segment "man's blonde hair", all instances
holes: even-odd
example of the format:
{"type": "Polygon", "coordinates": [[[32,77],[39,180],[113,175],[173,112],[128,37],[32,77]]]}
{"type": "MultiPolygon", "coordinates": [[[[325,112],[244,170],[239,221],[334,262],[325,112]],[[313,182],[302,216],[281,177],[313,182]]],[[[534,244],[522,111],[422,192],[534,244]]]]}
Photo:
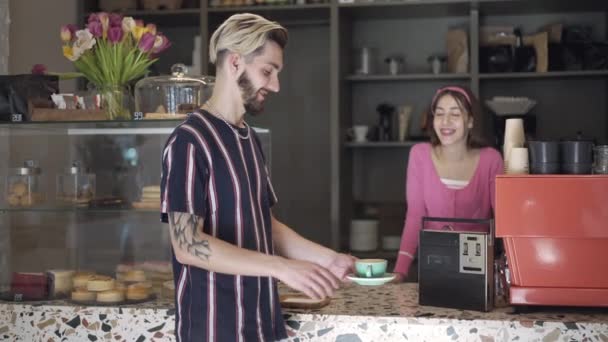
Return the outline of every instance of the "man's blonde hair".
{"type": "Polygon", "coordinates": [[[223,59],[223,55],[227,52],[234,52],[246,57],[250,56],[255,53],[261,53],[265,43],[269,40],[273,41],[284,49],[288,40],[288,34],[286,29],[278,23],[270,21],[258,15],[247,13],[233,15],[221,24],[211,37],[209,45],[209,55],[210,61],[220,67],[223,59]]]}

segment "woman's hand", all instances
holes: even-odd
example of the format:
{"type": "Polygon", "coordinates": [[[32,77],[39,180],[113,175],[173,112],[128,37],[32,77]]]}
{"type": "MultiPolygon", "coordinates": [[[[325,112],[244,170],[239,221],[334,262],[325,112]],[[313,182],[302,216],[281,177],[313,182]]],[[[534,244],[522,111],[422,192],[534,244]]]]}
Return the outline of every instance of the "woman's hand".
{"type": "Polygon", "coordinates": [[[393,283],[402,283],[405,278],[405,274],[395,273],[395,278],[390,282],[393,283]]]}

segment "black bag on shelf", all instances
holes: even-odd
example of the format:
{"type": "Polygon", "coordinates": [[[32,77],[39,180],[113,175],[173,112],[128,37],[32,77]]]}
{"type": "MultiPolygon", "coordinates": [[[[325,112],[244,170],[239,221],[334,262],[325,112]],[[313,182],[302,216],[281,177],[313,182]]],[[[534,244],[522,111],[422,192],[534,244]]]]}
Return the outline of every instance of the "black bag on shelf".
{"type": "Polygon", "coordinates": [[[549,59],[549,71],[579,71],[585,69],[585,56],[586,46],[583,44],[577,43],[571,44],[559,43],[550,43],[548,47],[549,59]]]}
{"type": "Polygon", "coordinates": [[[11,121],[11,115],[16,114],[21,114],[23,122],[29,120],[29,114],[28,101],[40,99],[50,100],[50,95],[54,93],[59,93],[59,81],[57,76],[43,75],[24,74],[22,75],[0,75],[0,121],[11,121]]]}
{"type": "Polygon", "coordinates": [[[514,69],[512,46],[508,45],[499,45],[495,46],[481,46],[479,52],[479,68],[481,73],[497,73],[512,72],[514,69]]]}
{"type": "Polygon", "coordinates": [[[592,31],[591,27],[583,26],[568,26],[563,29],[562,34],[562,42],[566,44],[592,44],[592,31]]]}
{"type": "Polygon", "coordinates": [[[515,72],[536,72],[537,59],[536,52],[533,46],[521,46],[519,47],[514,47],[514,68],[513,68],[515,72]]]}
{"type": "Polygon", "coordinates": [[[586,70],[595,70],[608,69],[608,43],[598,42],[597,43],[593,43],[586,46],[583,53],[583,65],[586,70]]]}

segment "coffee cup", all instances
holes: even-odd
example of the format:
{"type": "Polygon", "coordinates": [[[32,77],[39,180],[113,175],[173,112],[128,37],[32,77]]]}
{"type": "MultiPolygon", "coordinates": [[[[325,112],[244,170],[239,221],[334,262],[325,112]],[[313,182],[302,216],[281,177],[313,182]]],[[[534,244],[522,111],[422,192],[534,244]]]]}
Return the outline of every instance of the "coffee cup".
{"type": "Polygon", "coordinates": [[[381,277],[385,275],[387,266],[387,261],[384,259],[360,259],[355,262],[355,269],[358,277],[367,278],[372,278],[381,277]]]}
{"type": "Polygon", "coordinates": [[[365,125],[354,125],[352,129],[354,137],[355,142],[366,142],[369,129],[369,127],[365,125]]]}

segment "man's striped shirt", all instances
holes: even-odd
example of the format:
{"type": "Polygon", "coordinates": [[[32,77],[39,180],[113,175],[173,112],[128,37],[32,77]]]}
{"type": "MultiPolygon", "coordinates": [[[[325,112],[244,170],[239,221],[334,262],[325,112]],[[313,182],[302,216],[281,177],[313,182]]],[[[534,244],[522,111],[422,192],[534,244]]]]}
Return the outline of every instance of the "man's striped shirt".
{"type": "MultiPolygon", "coordinates": [[[[161,209],[162,221],[167,222],[167,212],[189,213],[204,218],[203,232],[240,247],[267,254],[274,254],[270,210],[277,200],[269,178],[259,139],[252,128],[238,128],[204,111],[192,113],[186,121],[175,129],[168,139],[162,154],[161,209]]],[[[276,281],[269,277],[255,277],[227,275],[179,263],[173,254],[174,275],[176,288],[176,335],[178,341],[272,341],[287,337],[279,302],[276,281]]]]}

